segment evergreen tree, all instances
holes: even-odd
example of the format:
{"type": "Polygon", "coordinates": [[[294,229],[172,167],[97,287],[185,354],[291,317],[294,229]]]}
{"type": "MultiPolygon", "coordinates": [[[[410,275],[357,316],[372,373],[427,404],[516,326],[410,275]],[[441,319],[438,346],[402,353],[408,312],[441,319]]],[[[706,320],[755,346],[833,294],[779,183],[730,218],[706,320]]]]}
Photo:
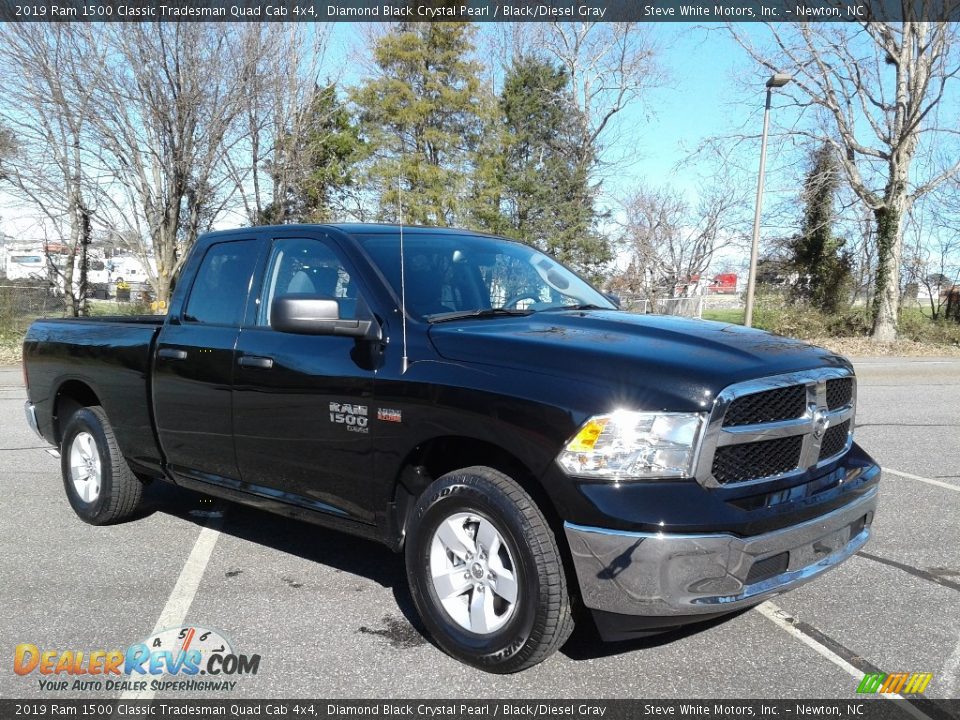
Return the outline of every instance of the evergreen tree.
{"type": "Polygon", "coordinates": [[[484,101],[483,128],[475,156],[474,166],[470,180],[469,201],[469,223],[472,228],[498,235],[511,235],[509,219],[505,212],[504,178],[507,160],[505,150],[508,137],[498,98],[489,92],[484,101]]]}
{"type": "Polygon", "coordinates": [[[501,98],[501,108],[506,131],[502,177],[504,212],[506,216],[507,234],[550,253],[593,278],[598,278],[601,268],[613,258],[608,242],[596,229],[597,215],[594,206],[595,189],[590,182],[590,174],[596,161],[595,153],[590,153],[585,163],[577,134],[577,111],[569,99],[568,87],[569,79],[564,70],[538,58],[520,57],[507,74],[501,98]]]}
{"type": "Polygon", "coordinates": [[[392,220],[397,217],[398,182],[402,184],[404,220],[409,223],[446,226],[461,222],[468,216],[468,193],[483,126],[483,86],[480,78],[481,64],[469,58],[474,48],[472,40],[476,28],[470,23],[402,23],[380,40],[373,51],[379,73],[355,91],[351,97],[359,109],[363,134],[373,150],[367,179],[378,200],[381,219],[392,220]]]}
{"type": "Polygon", "coordinates": [[[327,222],[333,218],[338,193],[355,185],[356,165],[365,153],[364,144],[345,104],[338,98],[335,84],[315,89],[297,122],[297,129],[290,131],[278,140],[277,159],[270,168],[272,179],[278,185],[277,200],[266,207],[259,218],[261,224],[292,222],[327,222]]]}
{"type": "Polygon", "coordinates": [[[305,219],[314,222],[331,221],[337,193],[354,185],[356,178],[356,164],[363,156],[366,150],[361,140],[359,127],[355,125],[345,104],[338,99],[334,85],[329,85],[318,92],[314,97],[307,126],[306,138],[309,162],[307,173],[302,187],[305,219]]]}
{"type": "Polygon", "coordinates": [[[804,214],[801,233],[793,238],[790,244],[793,268],[800,275],[794,287],[794,295],[797,299],[809,302],[820,310],[830,313],[837,311],[842,303],[849,284],[851,268],[851,258],[848,252],[843,251],[844,239],[835,237],[833,233],[835,218],[834,204],[839,182],[839,170],[836,159],[830,146],[824,144],[812,153],[810,167],[804,183],[804,214]]]}

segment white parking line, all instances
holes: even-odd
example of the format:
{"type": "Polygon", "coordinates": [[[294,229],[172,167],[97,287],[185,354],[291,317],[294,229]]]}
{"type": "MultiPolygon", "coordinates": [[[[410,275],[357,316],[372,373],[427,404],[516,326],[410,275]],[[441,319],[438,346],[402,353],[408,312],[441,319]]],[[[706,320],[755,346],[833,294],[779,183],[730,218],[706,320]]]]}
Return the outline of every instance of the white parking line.
{"type": "Polygon", "coordinates": [[[904,478],[918,481],[958,492],[960,492],[960,485],[956,485],[933,479],[927,478],[896,470],[884,466],[881,471],[904,478]]]}
{"type": "MultiPolygon", "coordinates": [[[[195,596],[216,543],[220,535],[222,516],[218,514],[202,529],[170,595],[156,623],[152,636],[165,629],[181,625],[184,621],[195,596]]],[[[148,689],[143,691],[127,691],[120,696],[120,700],[151,700],[156,692],[148,689]]]]}
{"type": "Polygon", "coordinates": [[[862,679],[864,673],[858,669],[827,647],[797,628],[792,621],[792,616],[770,601],[766,601],[755,608],[759,613],[792,636],[799,640],[858,680],[862,679]]]}
{"type": "MultiPolygon", "coordinates": [[[[825,658],[842,669],[858,681],[862,680],[865,673],[857,668],[831,649],[806,633],[796,626],[792,616],[770,601],[766,601],[754,609],[784,631],[806,645],[825,658]]],[[[909,702],[904,702],[902,706],[904,710],[920,720],[932,720],[909,702]]],[[[888,699],[904,700],[903,695],[888,693],[880,693],[879,696],[888,699]]]]}

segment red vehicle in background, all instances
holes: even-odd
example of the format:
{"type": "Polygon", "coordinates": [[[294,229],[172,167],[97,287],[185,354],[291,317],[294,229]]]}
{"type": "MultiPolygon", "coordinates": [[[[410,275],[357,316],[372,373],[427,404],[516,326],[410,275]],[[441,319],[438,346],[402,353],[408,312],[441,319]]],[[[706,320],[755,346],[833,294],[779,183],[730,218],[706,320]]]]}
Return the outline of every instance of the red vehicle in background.
{"type": "Polygon", "coordinates": [[[691,275],[688,281],[679,283],[674,288],[674,297],[688,297],[703,294],[709,295],[718,294],[735,294],[737,290],[737,273],[720,273],[710,281],[701,281],[701,276],[697,274],[691,275]]]}
{"type": "Polygon", "coordinates": [[[737,277],[736,273],[721,273],[716,276],[708,287],[709,294],[735,294],[737,290],[737,277]]]}

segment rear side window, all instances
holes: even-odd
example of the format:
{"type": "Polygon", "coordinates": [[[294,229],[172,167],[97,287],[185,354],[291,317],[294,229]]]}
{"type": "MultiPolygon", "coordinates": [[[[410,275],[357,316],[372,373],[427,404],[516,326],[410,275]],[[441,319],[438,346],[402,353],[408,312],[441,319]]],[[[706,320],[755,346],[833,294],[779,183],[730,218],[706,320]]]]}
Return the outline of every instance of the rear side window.
{"type": "Polygon", "coordinates": [[[258,257],[259,245],[256,239],[221,243],[211,246],[203,259],[189,297],[184,317],[185,321],[216,325],[239,326],[244,313],[245,306],[258,257]]]}

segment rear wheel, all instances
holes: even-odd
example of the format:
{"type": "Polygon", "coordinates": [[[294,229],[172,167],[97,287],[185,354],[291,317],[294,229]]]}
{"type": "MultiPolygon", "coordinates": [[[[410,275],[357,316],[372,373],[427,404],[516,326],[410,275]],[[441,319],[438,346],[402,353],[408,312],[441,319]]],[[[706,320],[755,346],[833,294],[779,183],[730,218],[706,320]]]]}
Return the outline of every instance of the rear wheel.
{"type": "Polygon", "coordinates": [[[90,524],[101,525],[121,521],[134,514],[142,498],[143,484],[130,469],[120,451],[108,419],[102,407],[92,406],[78,409],[67,422],[61,445],[61,466],[65,490],[71,506],[79,517],[90,524]]]}
{"type": "Polygon", "coordinates": [[[448,653],[466,663],[491,672],[504,673],[515,672],[537,664],[554,652],[569,636],[573,628],[565,575],[554,534],[533,499],[511,478],[491,468],[478,466],[455,471],[434,481],[419,498],[406,541],[407,572],[413,598],[422,619],[436,642],[448,653]]]}

